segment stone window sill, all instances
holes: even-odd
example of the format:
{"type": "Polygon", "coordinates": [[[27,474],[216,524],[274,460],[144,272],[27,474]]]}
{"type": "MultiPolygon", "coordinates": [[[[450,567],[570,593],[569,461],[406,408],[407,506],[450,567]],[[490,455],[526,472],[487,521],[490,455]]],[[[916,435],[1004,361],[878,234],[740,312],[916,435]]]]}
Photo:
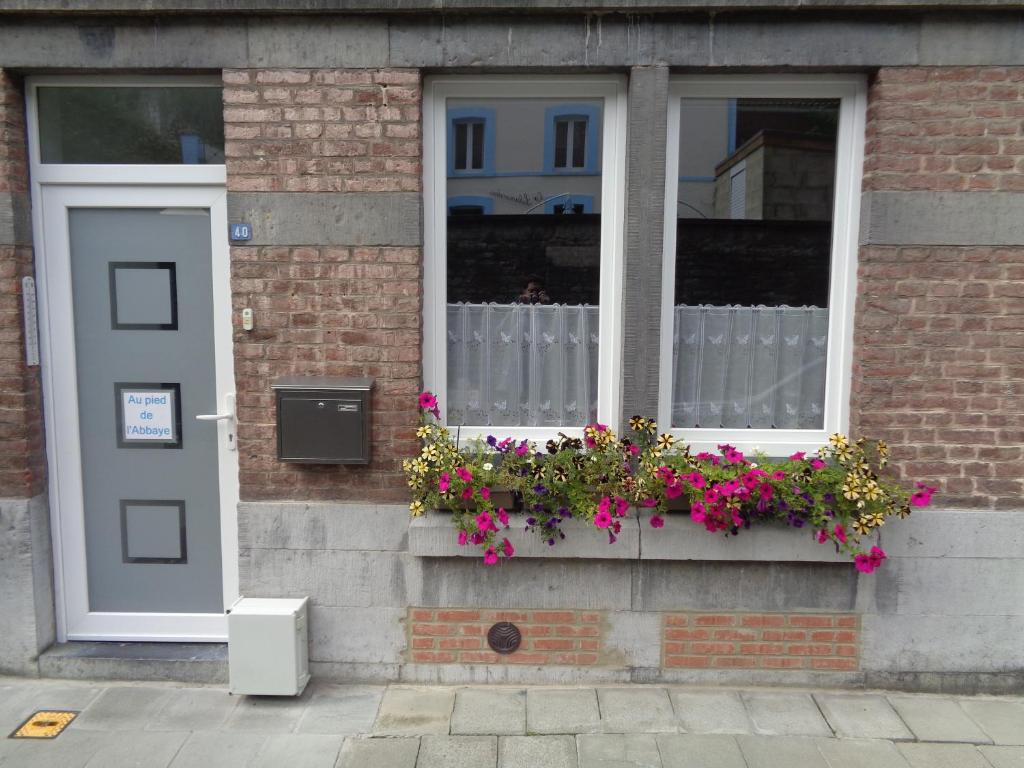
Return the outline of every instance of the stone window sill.
{"type": "MultiPolygon", "coordinates": [[[[652,560],[747,561],[852,563],[847,556],[835,553],[834,546],[813,542],[811,531],[766,525],[743,532],[736,537],[709,533],[691,521],[685,513],[671,513],[666,517],[664,529],[652,529],[649,523],[649,513],[641,512],[639,517],[625,518],[617,543],[609,544],[605,533],[579,521],[569,520],[562,525],[567,538],[550,547],[535,534],[514,525],[505,533],[516,548],[516,558],[652,560]]],[[[457,542],[457,530],[449,513],[436,511],[411,520],[409,532],[409,552],[419,557],[480,557],[479,548],[471,546],[460,547],[457,542]]]]}

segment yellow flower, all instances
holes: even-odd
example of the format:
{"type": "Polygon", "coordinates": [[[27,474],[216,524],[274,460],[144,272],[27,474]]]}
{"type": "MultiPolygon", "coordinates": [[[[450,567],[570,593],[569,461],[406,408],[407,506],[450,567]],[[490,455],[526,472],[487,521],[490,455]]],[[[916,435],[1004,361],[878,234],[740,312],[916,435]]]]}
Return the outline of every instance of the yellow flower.
{"type": "Polygon", "coordinates": [[[842,446],[836,446],[833,450],[836,459],[844,463],[850,460],[852,456],[849,446],[844,445],[842,446]]]}
{"type": "Polygon", "coordinates": [[[883,526],[885,522],[884,515],[881,513],[876,512],[868,516],[870,519],[872,527],[878,527],[883,526]]]}
{"type": "Polygon", "coordinates": [[[860,498],[860,493],[857,487],[846,484],[842,485],[842,491],[845,498],[849,500],[855,500],[860,498]]]}
{"type": "Polygon", "coordinates": [[[416,436],[421,439],[430,436],[432,431],[430,425],[423,425],[418,428],[416,432],[416,436]]]}
{"type": "Polygon", "coordinates": [[[848,438],[844,435],[840,433],[833,433],[829,439],[829,443],[836,448],[841,447],[849,447],[848,438]]]}
{"type": "Polygon", "coordinates": [[[869,480],[863,488],[863,494],[865,499],[869,501],[876,501],[881,495],[881,490],[875,480],[869,480]]]}
{"type": "Polygon", "coordinates": [[[417,474],[424,475],[428,472],[429,468],[428,464],[421,458],[418,458],[412,461],[412,470],[417,474]]]}
{"type": "Polygon", "coordinates": [[[884,458],[888,457],[889,453],[889,448],[887,444],[883,441],[877,441],[877,452],[880,457],[884,458]]]}
{"type": "Polygon", "coordinates": [[[657,433],[657,424],[655,420],[649,419],[646,423],[646,428],[649,434],[654,435],[657,433]]]}
{"type": "Polygon", "coordinates": [[[864,535],[869,533],[871,529],[871,526],[865,517],[861,517],[852,523],[852,527],[857,534],[864,535]]]}
{"type": "Polygon", "coordinates": [[[658,437],[657,444],[657,449],[661,451],[668,450],[674,444],[674,437],[668,433],[663,433],[658,437]]]}
{"type": "Polygon", "coordinates": [[[423,515],[425,510],[423,503],[419,500],[414,500],[410,505],[410,512],[413,517],[418,517],[423,515]]]}
{"type": "Polygon", "coordinates": [[[647,421],[645,418],[638,416],[633,416],[629,421],[630,428],[634,431],[643,431],[646,427],[647,421]]]}
{"type": "Polygon", "coordinates": [[[421,452],[421,457],[429,461],[435,461],[439,459],[440,455],[438,448],[432,444],[424,446],[421,452]]]}
{"type": "Polygon", "coordinates": [[[898,514],[901,519],[905,519],[907,517],[911,514],[911,508],[907,505],[903,505],[897,510],[896,514],[898,514]]]}

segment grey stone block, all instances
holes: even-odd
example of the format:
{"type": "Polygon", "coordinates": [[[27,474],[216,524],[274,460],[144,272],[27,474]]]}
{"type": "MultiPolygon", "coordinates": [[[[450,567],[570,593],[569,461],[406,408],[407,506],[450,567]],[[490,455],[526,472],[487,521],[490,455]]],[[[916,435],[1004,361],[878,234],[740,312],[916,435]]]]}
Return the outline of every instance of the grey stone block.
{"type": "Polygon", "coordinates": [[[313,605],[310,612],[310,633],[311,659],[320,662],[359,662],[385,664],[396,664],[401,662],[407,641],[405,625],[406,610],[402,608],[362,608],[313,605]]]}
{"type": "Polygon", "coordinates": [[[87,764],[87,768],[136,768],[140,766],[167,766],[175,757],[190,734],[186,732],[144,733],[121,734],[118,738],[112,738],[108,735],[104,739],[87,764]]]}
{"type": "Polygon", "coordinates": [[[1024,768],[1024,748],[1020,747],[1006,746],[980,746],[978,749],[986,760],[991,764],[992,768],[1024,768]]]}
{"type": "Polygon", "coordinates": [[[577,746],[579,765],[588,768],[662,768],[662,761],[655,735],[651,734],[597,734],[577,736],[577,746]]]}
{"type": "Polygon", "coordinates": [[[658,735],[656,738],[662,758],[664,768],[748,768],[742,753],[733,736],[715,735],[658,735]]]}
{"type": "Polygon", "coordinates": [[[421,195],[412,193],[234,193],[227,195],[230,220],[252,223],[253,235],[250,245],[292,245],[315,244],[319,245],[418,246],[422,244],[421,214],[421,195]]]}
{"type": "Polygon", "coordinates": [[[889,696],[889,700],[902,719],[919,740],[935,742],[966,742],[976,744],[986,744],[992,742],[953,700],[941,698],[922,696],[915,697],[889,696]]]}
{"type": "Polygon", "coordinates": [[[924,16],[921,21],[920,38],[920,60],[931,65],[981,65],[999,62],[1005,65],[1024,64],[1024,22],[1017,16],[975,16],[966,24],[964,16],[932,13],[924,16]]]}
{"type": "Polygon", "coordinates": [[[418,753],[420,746],[420,738],[357,739],[349,738],[344,741],[336,768],[415,768],[418,753]]]}
{"type": "Polygon", "coordinates": [[[334,768],[343,741],[342,737],[332,735],[287,734],[270,736],[262,746],[251,764],[253,768],[334,768]]]}
{"type": "Polygon", "coordinates": [[[244,547],[254,549],[318,549],[384,551],[400,551],[407,548],[408,505],[288,502],[242,502],[239,506],[239,535],[244,547]]]}
{"type": "Polygon", "coordinates": [[[734,692],[671,690],[670,695],[674,710],[683,730],[687,732],[701,734],[739,734],[752,732],[752,726],[743,703],[738,694],[734,692]]]}
{"type": "Polygon", "coordinates": [[[422,737],[416,768],[495,768],[497,757],[497,736],[432,736],[428,735],[422,737]]]}
{"type": "Polygon", "coordinates": [[[979,699],[959,699],[960,706],[973,721],[998,745],[1024,745],[1024,704],[1021,700],[995,699],[979,699]]]}
{"type": "Polygon", "coordinates": [[[605,663],[617,666],[653,668],[660,667],[661,631],[662,616],[657,613],[645,613],[633,611],[613,611],[606,614],[605,625],[604,656],[605,663]]]}
{"type": "Polygon", "coordinates": [[[748,768],[781,768],[829,768],[828,764],[817,748],[814,739],[795,737],[764,738],[741,735],[736,738],[747,764],[748,768]]]}
{"type": "Polygon", "coordinates": [[[596,690],[591,688],[569,689],[530,688],[527,692],[527,733],[532,734],[566,734],[595,733],[600,731],[600,715],[596,690]]]}
{"type": "Polygon", "coordinates": [[[678,726],[667,691],[660,688],[634,687],[636,688],[604,688],[597,690],[602,720],[602,730],[607,733],[678,732],[678,726]]]}
{"type": "Polygon", "coordinates": [[[451,689],[417,687],[391,686],[385,692],[374,728],[375,736],[391,736],[437,734],[445,735],[449,733],[449,726],[455,698],[455,691],[451,689]]]}
{"type": "Polygon", "coordinates": [[[310,661],[310,672],[313,678],[323,682],[359,684],[386,684],[400,679],[401,666],[397,664],[330,662],[310,661]]]}
{"type": "Polygon", "coordinates": [[[1024,202],[1016,192],[914,192],[876,191],[865,193],[862,200],[861,243],[875,245],[1012,245],[1024,242],[1024,202]]]}
{"type": "Polygon", "coordinates": [[[222,727],[226,730],[266,734],[292,733],[305,712],[309,695],[308,691],[299,697],[269,696],[243,696],[222,727]]]}
{"type": "Polygon", "coordinates": [[[822,739],[817,742],[817,747],[831,768],[892,768],[908,768],[908,764],[891,742],[877,739],[847,739],[822,739]]]}
{"type": "Polygon", "coordinates": [[[501,736],[499,740],[499,751],[498,768],[577,768],[577,752],[574,738],[570,736],[501,736]]]}
{"type": "Polygon", "coordinates": [[[813,696],[836,736],[842,738],[913,740],[914,736],[902,721],[884,697],[867,695],[844,695],[817,693],[813,696]]]}
{"type": "Polygon", "coordinates": [[[567,686],[585,684],[616,684],[633,682],[630,670],[601,667],[597,665],[591,667],[530,665],[526,664],[406,664],[401,667],[400,681],[404,683],[448,685],[561,685],[567,686]]]}
{"type": "Polygon", "coordinates": [[[74,727],[82,730],[127,731],[143,730],[170,698],[171,690],[162,688],[134,687],[112,687],[104,690],[75,720],[74,727]]]}
{"type": "Polygon", "coordinates": [[[451,733],[470,735],[485,734],[508,735],[522,735],[526,733],[526,691],[522,690],[462,688],[457,691],[454,709],[451,721],[451,733]]]}
{"type": "Polygon", "coordinates": [[[987,762],[975,746],[963,744],[909,743],[900,743],[898,749],[912,768],[990,768],[987,762]]]}
{"type": "Polygon", "coordinates": [[[322,17],[315,20],[300,17],[268,19],[252,18],[248,26],[248,54],[250,67],[336,68],[343,67],[368,68],[388,66],[388,24],[386,18],[361,16],[345,18],[322,17]]]}
{"type": "Polygon", "coordinates": [[[1024,593],[1024,559],[966,558],[894,558],[875,574],[875,612],[882,614],[890,613],[947,616],[1024,616],[1024,603],[1019,596],[1024,593]]]}
{"type": "Polygon", "coordinates": [[[632,606],[629,588],[608,589],[607,584],[628,584],[634,563],[626,561],[598,560],[566,560],[538,561],[515,558],[485,569],[478,561],[461,558],[446,559],[422,558],[422,592],[418,606],[430,607],[485,605],[495,608],[521,609],[564,608],[568,600],[577,609],[629,610],[632,606]],[[515,584],[517,589],[509,590],[509,584],[515,584]]]}
{"type": "Polygon", "coordinates": [[[110,735],[91,731],[76,731],[72,725],[58,740],[13,740],[3,739],[0,743],[0,763],[5,767],[26,768],[84,768],[92,758],[110,739],[110,735]]]}
{"type": "Polygon", "coordinates": [[[9,678],[0,685],[0,733],[6,727],[6,734],[12,731],[37,710],[64,709],[82,712],[101,692],[100,688],[33,679],[17,679],[9,678]]]}
{"type": "Polygon", "coordinates": [[[345,735],[370,734],[375,720],[385,688],[378,686],[337,685],[317,682],[314,686],[305,713],[295,729],[299,733],[345,735]]]}
{"type": "MultiPolygon", "coordinates": [[[[551,547],[535,533],[523,529],[523,518],[515,516],[509,529],[501,534],[512,542],[516,551],[515,558],[552,558],[620,559],[635,560],[640,556],[640,535],[637,520],[633,518],[624,519],[621,532],[616,543],[609,544],[606,533],[583,521],[569,519],[561,525],[567,536],[551,547]]],[[[414,555],[425,557],[464,557],[479,560],[481,554],[477,546],[458,546],[456,526],[448,513],[435,512],[412,520],[409,526],[409,551],[414,555]]]]}
{"type": "Polygon", "coordinates": [[[39,673],[43,676],[66,679],[180,682],[206,684],[224,684],[228,679],[226,643],[173,643],[143,642],[121,643],[75,641],[51,645],[38,658],[39,673]]]}
{"type": "Polygon", "coordinates": [[[772,736],[817,736],[832,737],[832,731],[810,695],[801,693],[745,692],[742,697],[753,724],[755,733],[772,736]]]}
{"type": "Polygon", "coordinates": [[[267,740],[267,735],[255,733],[238,733],[205,731],[193,733],[170,764],[170,768],[209,768],[213,766],[220,768],[248,768],[267,740]]]}
{"type": "Polygon", "coordinates": [[[848,555],[837,555],[834,546],[818,544],[807,529],[799,530],[787,526],[759,525],[734,536],[709,533],[702,527],[693,523],[686,513],[671,513],[664,517],[665,525],[660,529],[652,529],[649,524],[649,513],[643,512],[641,525],[642,555],[643,560],[680,560],[746,562],[766,561],[774,563],[807,562],[840,563],[852,569],[848,555]]]}
{"type": "Polygon", "coordinates": [[[894,525],[885,527],[884,548],[890,558],[912,557],[917,558],[980,558],[1019,559],[1024,551],[1024,512],[979,510],[973,511],[935,510],[929,508],[914,512],[910,517],[894,525]]]}
{"type": "Polygon", "coordinates": [[[221,727],[238,704],[239,698],[228,694],[224,689],[184,688],[169,691],[162,706],[147,724],[146,729],[150,731],[172,731],[185,732],[205,730],[215,730],[221,727]]]}
{"type": "Polygon", "coordinates": [[[649,611],[694,610],[735,611],[851,611],[855,607],[857,592],[857,573],[850,565],[817,563],[685,562],[645,561],[638,565],[633,609],[649,611]]]}
{"type": "MultiPolygon", "coordinates": [[[[1024,633],[1024,616],[973,616],[968,620],[951,615],[911,616],[865,614],[862,618],[862,645],[861,666],[863,670],[908,673],[1000,673],[1013,674],[1024,666],[1024,646],[1019,642],[1024,633]]],[[[933,684],[928,677],[919,677],[918,687],[933,684]]],[[[942,690],[954,690],[962,693],[971,691],[953,686],[942,690]]],[[[937,678],[934,684],[943,685],[937,678]]],[[[970,684],[965,680],[959,684],[970,684]]]]}

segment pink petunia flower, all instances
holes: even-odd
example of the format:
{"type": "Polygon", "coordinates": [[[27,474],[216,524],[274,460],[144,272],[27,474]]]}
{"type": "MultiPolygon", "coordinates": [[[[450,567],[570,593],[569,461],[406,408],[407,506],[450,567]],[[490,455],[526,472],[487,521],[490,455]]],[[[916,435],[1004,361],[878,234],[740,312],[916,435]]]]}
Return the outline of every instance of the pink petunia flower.
{"type": "Polygon", "coordinates": [[[666,486],[665,492],[667,498],[672,499],[680,497],[683,493],[683,487],[681,483],[675,482],[666,486]]]}
{"type": "Polygon", "coordinates": [[[829,538],[827,530],[823,529],[817,532],[817,539],[818,543],[823,543],[828,542],[829,538]]]}
{"type": "Polygon", "coordinates": [[[820,470],[825,467],[825,463],[822,459],[814,458],[810,463],[812,469],[816,470],[820,470]]]}
{"type": "Polygon", "coordinates": [[[861,554],[857,554],[854,558],[855,567],[857,571],[868,574],[873,572],[876,566],[872,562],[868,555],[861,554]]]}
{"type": "Polygon", "coordinates": [[[923,483],[917,482],[917,486],[919,490],[913,493],[910,498],[911,505],[921,507],[926,506],[931,502],[931,498],[937,489],[933,487],[928,487],[923,483]]]}
{"type": "Polygon", "coordinates": [[[437,406],[437,397],[428,391],[424,391],[419,396],[418,402],[421,409],[428,410],[434,410],[437,406]]]}
{"type": "Polygon", "coordinates": [[[473,491],[472,487],[466,487],[461,494],[461,498],[464,500],[470,500],[473,495],[473,491]]]}
{"type": "Polygon", "coordinates": [[[625,516],[628,510],[629,502],[624,498],[617,496],[614,498],[615,510],[615,515],[619,517],[625,516]]]}
{"type": "Polygon", "coordinates": [[[498,555],[493,547],[489,547],[485,552],[484,557],[484,563],[488,565],[492,565],[498,563],[498,555]]]}
{"type": "Polygon", "coordinates": [[[611,499],[607,496],[603,496],[600,500],[598,504],[598,509],[599,513],[609,513],[611,506],[611,499]]]}
{"type": "Polygon", "coordinates": [[[836,539],[841,543],[847,543],[847,536],[845,530],[841,524],[837,524],[834,528],[833,532],[836,539]]]}
{"type": "Polygon", "coordinates": [[[491,515],[485,510],[478,514],[475,519],[478,529],[481,533],[485,533],[489,530],[497,530],[493,522],[491,515]]]}
{"type": "Polygon", "coordinates": [[[652,528],[660,529],[664,526],[664,522],[663,518],[657,515],[653,515],[650,519],[650,524],[652,528]]]}
{"type": "Polygon", "coordinates": [[[657,500],[653,498],[646,498],[640,502],[643,507],[649,508],[657,506],[657,500]]]}
{"type": "Polygon", "coordinates": [[[496,513],[499,521],[505,528],[509,528],[509,517],[505,509],[499,507],[496,513]]]}
{"type": "Polygon", "coordinates": [[[479,491],[480,495],[483,500],[489,500],[491,495],[490,487],[483,486],[479,491]]]}
{"type": "Polygon", "coordinates": [[[516,447],[515,452],[518,456],[525,456],[529,451],[529,444],[527,440],[524,440],[516,447]]]}
{"type": "Polygon", "coordinates": [[[439,491],[443,493],[449,490],[450,486],[451,478],[449,472],[443,472],[440,476],[438,483],[439,491]]]}
{"type": "Polygon", "coordinates": [[[786,474],[783,470],[778,470],[771,473],[771,478],[776,481],[784,481],[786,478],[786,474]]]}
{"type": "Polygon", "coordinates": [[[512,544],[508,538],[503,538],[503,549],[504,555],[508,558],[512,558],[515,554],[515,550],[512,544]]]}
{"type": "Polygon", "coordinates": [[[691,518],[694,522],[703,523],[706,519],[706,510],[704,504],[698,501],[693,503],[691,506],[691,510],[690,514],[691,518]]]}
{"type": "Polygon", "coordinates": [[[687,480],[694,489],[700,490],[706,487],[706,479],[698,472],[694,472],[687,476],[687,480]]]}
{"type": "Polygon", "coordinates": [[[594,525],[599,528],[606,529],[611,525],[612,521],[610,513],[606,510],[600,510],[595,516],[594,521],[594,525]]]}
{"type": "Polygon", "coordinates": [[[460,480],[467,483],[472,481],[472,472],[465,467],[457,467],[455,471],[460,480]]]}
{"type": "Polygon", "coordinates": [[[798,461],[803,460],[806,454],[802,450],[791,455],[789,458],[790,461],[798,461]]]}
{"type": "Polygon", "coordinates": [[[631,455],[635,456],[640,453],[640,447],[634,443],[629,446],[629,451],[631,455]]]}
{"type": "Polygon", "coordinates": [[[460,530],[458,534],[458,544],[461,546],[466,546],[468,539],[468,535],[466,531],[460,530]]]}

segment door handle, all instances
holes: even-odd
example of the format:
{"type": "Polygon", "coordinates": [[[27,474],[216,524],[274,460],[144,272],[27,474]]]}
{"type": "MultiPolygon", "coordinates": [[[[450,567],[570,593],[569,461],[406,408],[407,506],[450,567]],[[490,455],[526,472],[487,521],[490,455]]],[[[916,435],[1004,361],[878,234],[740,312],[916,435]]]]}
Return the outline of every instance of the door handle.
{"type": "Polygon", "coordinates": [[[225,412],[212,414],[199,414],[195,416],[196,420],[201,421],[214,422],[225,421],[227,429],[226,434],[228,445],[228,450],[232,451],[236,450],[236,435],[235,422],[236,418],[235,405],[235,393],[230,393],[225,396],[225,412]]]}

